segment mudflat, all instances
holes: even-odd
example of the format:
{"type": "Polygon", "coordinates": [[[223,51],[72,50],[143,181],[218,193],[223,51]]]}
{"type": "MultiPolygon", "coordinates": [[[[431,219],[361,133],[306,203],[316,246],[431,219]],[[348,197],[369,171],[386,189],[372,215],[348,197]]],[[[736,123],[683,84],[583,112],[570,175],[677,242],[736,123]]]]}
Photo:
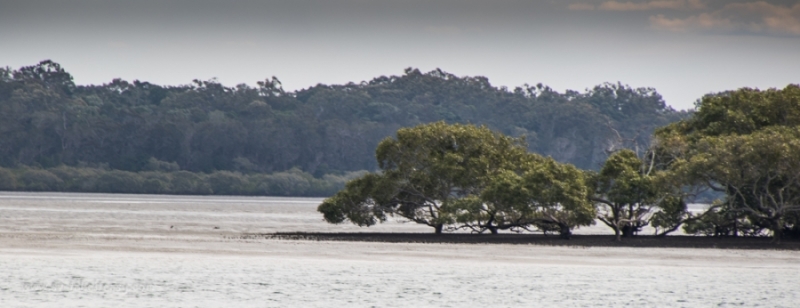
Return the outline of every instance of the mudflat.
{"type": "Polygon", "coordinates": [[[800,241],[792,239],[785,239],[778,243],[774,243],[770,237],[715,237],[679,235],[659,237],[644,235],[625,238],[621,241],[615,241],[613,235],[574,235],[569,239],[564,239],[556,235],[528,234],[469,234],[459,233],[447,234],[403,233],[369,233],[363,232],[333,233],[285,232],[283,233],[253,234],[244,234],[240,238],[251,239],[257,238],[274,239],[324,241],[381,242],[390,243],[424,243],[435,244],[439,243],[458,244],[520,244],[573,247],[637,247],[660,248],[749,249],[778,250],[800,250],[800,241]]]}

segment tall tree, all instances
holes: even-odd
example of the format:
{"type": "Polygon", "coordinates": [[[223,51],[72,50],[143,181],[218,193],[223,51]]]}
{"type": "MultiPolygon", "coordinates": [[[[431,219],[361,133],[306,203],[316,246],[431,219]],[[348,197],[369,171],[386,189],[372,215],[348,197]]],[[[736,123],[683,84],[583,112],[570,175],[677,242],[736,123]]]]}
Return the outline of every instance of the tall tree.
{"type": "Polygon", "coordinates": [[[726,191],[728,195],[725,205],[727,210],[745,215],[754,223],[763,225],[772,231],[775,242],[780,240],[785,229],[794,229],[799,222],[794,219],[796,213],[800,212],[800,126],[792,127],[777,127],[766,128],[747,135],[732,135],[704,138],[697,143],[697,153],[680,166],[699,180],[705,181],[717,189],[726,191]]]}
{"type": "Polygon", "coordinates": [[[797,131],[800,126],[800,85],[789,85],[783,89],[771,89],[764,91],[748,88],[706,96],[698,104],[698,111],[689,119],[669,125],[656,131],[658,150],[663,153],[670,153],[667,160],[661,163],[682,175],[686,185],[702,185],[726,194],[722,211],[733,215],[727,216],[737,221],[743,217],[753,224],[763,224],[772,231],[775,240],[779,241],[784,230],[797,229],[800,222],[796,221],[797,204],[800,193],[796,177],[800,170],[798,163],[797,143],[800,138],[797,131]]]}

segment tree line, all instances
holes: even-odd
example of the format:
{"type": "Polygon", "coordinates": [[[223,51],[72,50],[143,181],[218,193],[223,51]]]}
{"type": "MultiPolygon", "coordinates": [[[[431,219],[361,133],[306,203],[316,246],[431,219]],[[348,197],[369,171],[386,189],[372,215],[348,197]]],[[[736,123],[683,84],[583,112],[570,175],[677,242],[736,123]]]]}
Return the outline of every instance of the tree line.
{"type": "Polygon", "coordinates": [[[373,151],[380,141],[400,128],[439,121],[482,125],[514,137],[525,137],[528,150],[586,169],[598,169],[610,147],[648,145],[653,129],[686,117],[688,112],[670,109],[655,90],[608,83],[580,92],[572,91],[558,92],[542,84],[521,86],[513,89],[492,86],[485,77],[460,77],[438,70],[425,73],[409,68],[400,76],[381,76],[365,82],[340,85],[318,85],[295,91],[285,91],[276,77],[258,82],[256,86],[241,85],[226,87],[214,80],[195,80],[188,85],[163,86],[141,81],[114,80],[103,85],[76,85],[71,75],[57,63],[49,60],[17,69],[3,68],[0,73],[0,166],[7,168],[54,168],[59,166],[108,165],[109,169],[133,172],[145,172],[151,159],[176,164],[180,170],[196,173],[227,171],[245,174],[267,174],[295,168],[319,178],[327,174],[342,175],[347,172],[377,169],[373,151]]]}
{"type": "Polygon", "coordinates": [[[440,122],[399,129],[394,137],[386,138],[376,148],[376,158],[380,170],[349,181],[345,188],[323,202],[318,209],[329,223],[351,222],[361,226],[369,226],[396,216],[434,228],[436,233],[458,229],[496,233],[500,230],[557,232],[568,239],[573,229],[600,221],[614,231],[616,240],[635,235],[645,226],[654,226],[657,235],[663,236],[682,228],[689,233],[722,236],[755,236],[771,234],[776,242],[785,236],[800,237],[800,85],[790,85],[785,88],[762,91],[748,88],[705,96],[697,105],[697,111],[689,118],[658,128],[651,143],[641,152],[629,149],[612,150],[599,170],[584,170],[529,151],[523,139],[508,136],[487,127],[440,122]],[[721,196],[704,213],[693,213],[687,209],[686,200],[706,190],[717,191],[721,196]]]}
{"type": "Polygon", "coordinates": [[[215,171],[211,173],[196,173],[178,169],[176,165],[155,160],[151,160],[145,171],[135,172],[110,169],[106,166],[61,166],[45,169],[28,167],[9,169],[0,167],[0,190],[84,192],[154,194],[223,195],[282,196],[297,196],[320,197],[329,196],[342,189],[347,181],[363,174],[365,172],[349,172],[342,175],[325,175],[319,178],[298,169],[294,169],[268,174],[245,174],[229,171],[215,171]]]}

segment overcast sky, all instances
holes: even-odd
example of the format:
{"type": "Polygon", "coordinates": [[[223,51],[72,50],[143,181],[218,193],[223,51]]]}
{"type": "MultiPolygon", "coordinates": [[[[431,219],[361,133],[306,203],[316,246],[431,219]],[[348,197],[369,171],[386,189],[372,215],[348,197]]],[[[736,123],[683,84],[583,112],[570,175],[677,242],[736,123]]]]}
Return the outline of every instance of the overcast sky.
{"type": "Polygon", "coordinates": [[[800,83],[800,1],[737,1],[703,0],[611,1],[576,0],[572,1],[372,0],[211,1],[189,0],[91,1],[22,1],[0,0],[0,65],[15,68],[51,58],[72,73],[77,84],[101,84],[119,78],[169,85],[188,84],[194,79],[216,78],[225,85],[251,84],[275,75],[289,91],[321,83],[328,84],[365,81],[381,75],[400,75],[407,66],[427,71],[437,68],[460,76],[479,75],[488,77],[494,85],[511,87],[542,82],[560,91],[571,89],[580,91],[604,82],[620,82],[636,87],[653,87],[676,109],[690,108],[702,94],[742,87],[783,87],[790,83],[800,83]]]}

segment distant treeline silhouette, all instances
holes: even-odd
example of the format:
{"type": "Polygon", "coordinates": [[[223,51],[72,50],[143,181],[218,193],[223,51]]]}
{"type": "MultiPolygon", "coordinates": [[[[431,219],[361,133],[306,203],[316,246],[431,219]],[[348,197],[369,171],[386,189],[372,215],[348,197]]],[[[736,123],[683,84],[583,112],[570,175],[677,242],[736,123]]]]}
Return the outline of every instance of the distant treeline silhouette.
{"type": "Polygon", "coordinates": [[[241,85],[226,87],[214,81],[194,81],[189,85],[161,86],[137,80],[131,82],[118,79],[102,85],[75,85],[71,75],[57,63],[48,60],[18,69],[0,69],[0,166],[8,168],[32,167],[50,169],[62,165],[71,166],[107,164],[110,169],[134,172],[146,171],[152,159],[173,164],[180,170],[207,173],[219,171],[239,172],[243,175],[280,172],[295,168],[319,178],[327,174],[342,175],[347,171],[376,170],[374,150],[380,140],[391,135],[399,128],[443,120],[449,123],[485,124],[492,129],[514,137],[525,136],[529,150],[586,169],[598,169],[607,156],[608,148],[647,146],[653,129],[686,117],[688,112],[672,110],[653,88],[633,88],[620,84],[602,84],[584,92],[568,91],[561,93],[541,84],[521,86],[513,89],[492,86],[486,77],[460,77],[438,70],[425,73],[409,68],[400,76],[380,76],[367,82],[338,85],[319,85],[292,92],[284,91],[279,80],[274,77],[258,83],[256,87],[241,85]]]}
{"type": "Polygon", "coordinates": [[[0,168],[0,190],[86,192],[120,193],[171,194],[213,195],[259,195],[282,196],[302,196],[317,197],[328,196],[343,188],[347,181],[364,173],[362,172],[352,172],[342,175],[326,175],[320,178],[316,178],[309,174],[296,169],[268,174],[243,174],[239,172],[217,171],[207,174],[176,170],[158,170],[134,172],[97,167],[80,167],[61,166],[47,169],[39,169],[26,167],[13,169],[0,168]]]}

